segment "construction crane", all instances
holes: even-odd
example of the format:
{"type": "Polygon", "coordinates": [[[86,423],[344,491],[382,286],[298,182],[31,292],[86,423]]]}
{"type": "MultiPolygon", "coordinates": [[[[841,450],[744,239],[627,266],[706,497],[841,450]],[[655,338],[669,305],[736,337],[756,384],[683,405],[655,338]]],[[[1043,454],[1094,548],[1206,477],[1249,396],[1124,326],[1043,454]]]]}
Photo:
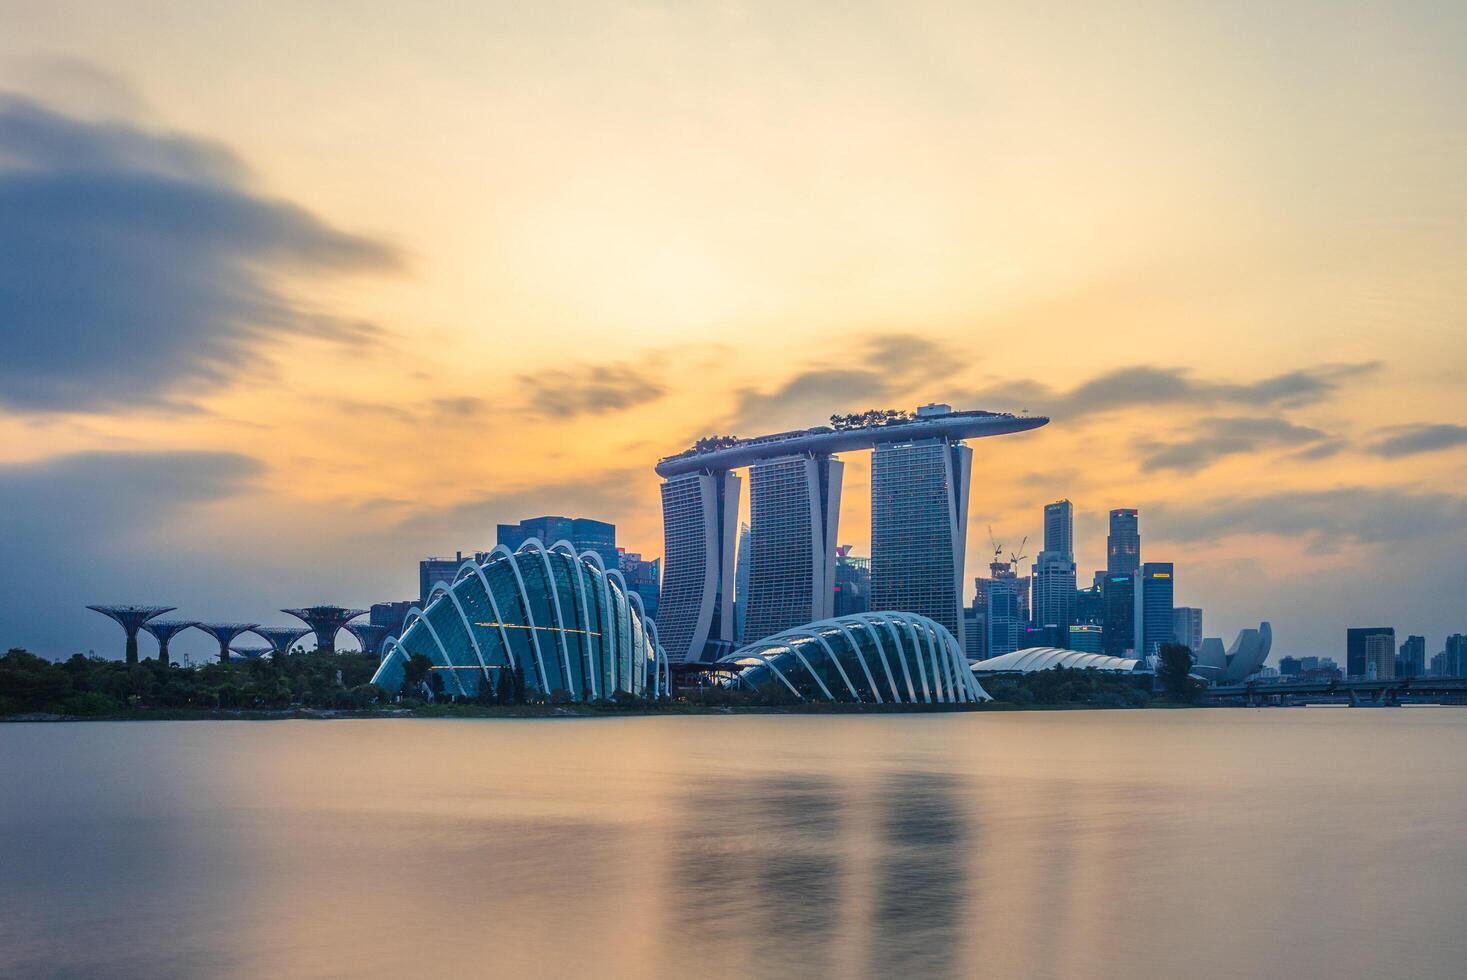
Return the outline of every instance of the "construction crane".
{"type": "Polygon", "coordinates": [[[1020,562],[1030,557],[1023,553],[1027,542],[1027,535],[1025,535],[1019,547],[1016,552],[1011,552],[1009,560],[1016,573],[1020,567],[1020,562]]]}
{"type": "Polygon", "coordinates": [[[1002,554],[1003,548],[1002,543],[998,541],[995,535],[991,524],[988,524],[988,529],[995,562],[1000,562],[1002,559],[1002,554]]]}

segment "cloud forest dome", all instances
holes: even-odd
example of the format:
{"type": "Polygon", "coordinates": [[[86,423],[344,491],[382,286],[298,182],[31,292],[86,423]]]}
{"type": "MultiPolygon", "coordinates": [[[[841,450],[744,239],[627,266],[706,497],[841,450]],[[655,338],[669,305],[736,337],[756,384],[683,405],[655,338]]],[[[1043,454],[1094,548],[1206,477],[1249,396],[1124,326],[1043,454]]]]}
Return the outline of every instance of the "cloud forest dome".
{"type": "Polygon", "coordinates": [[[406,659],[420,654],[429,660],[447,694],[474,697],[484,680],[497,684],[499,672],[511,664],[521,672],[526,690],[546,695],[563,690],[576,700],[608,699],[617,691],[656,697],[666,690],[666,664],[653,623],[646,618],[639,596],[628,590],[618,570],[605,570],[599,555],[589,551],[577,555],[569,542],[561,541],[547,549],[538,539],[529,539],[513,552],[503,546],[496,547],[481,564],[466,559],[448,589],[422,609],[409,610],[401,637],[384,640],[384,658],[372,681],[390,691],[401,690],[406,659]]]}
{"type": "Polygon", "coordinates": [[[946,628],[926,617],[908,613],[868,612],[823,620],[767,637],[721,659],[741,666],[736,682],[754,688],[781,687],[802,700],[860,703],[974,703],[991,700],[971,672],[956,640],[946,628]]]}

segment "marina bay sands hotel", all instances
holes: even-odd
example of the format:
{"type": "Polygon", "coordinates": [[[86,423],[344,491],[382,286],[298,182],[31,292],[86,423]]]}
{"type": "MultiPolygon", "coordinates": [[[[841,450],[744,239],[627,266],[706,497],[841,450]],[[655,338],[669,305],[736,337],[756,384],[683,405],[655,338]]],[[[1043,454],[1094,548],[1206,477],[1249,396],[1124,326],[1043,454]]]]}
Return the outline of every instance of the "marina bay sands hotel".
{"type": "Polygon", "coordinates": [[[665,539],[663,578],[657,620],[660,638],[672,662],[713,661],[733,650],[736,638],[745,643],[833,616],[836,551],[843,465],[835,453],[874,450],[871,471],[871,610],[916,613],[942,624],[962,643],[962,597],[972,452],[962,440],[1031,430],[1047,423],[1049,418],[952,409],[945,405],[927,405],[912,415],[893,413],[834,419],[837,424],[746,439],[708,438],[683,453],[659,460],[665,539]],[[745,635],[735,638],[733,606],[741,481],[735,470],[749,468],[751,517],[746,594],[741,594],[745,635]]]}

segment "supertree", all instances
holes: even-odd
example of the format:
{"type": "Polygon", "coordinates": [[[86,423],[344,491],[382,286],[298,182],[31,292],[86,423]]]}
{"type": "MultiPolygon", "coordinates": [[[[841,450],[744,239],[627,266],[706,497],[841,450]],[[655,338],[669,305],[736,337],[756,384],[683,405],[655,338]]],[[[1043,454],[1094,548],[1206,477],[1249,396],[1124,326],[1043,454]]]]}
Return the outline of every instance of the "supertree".
{"type": "Polygon", "coordinates": [[[254,661],[272,652],[272,647],[265,645],[235,645],[230,647],[229,653],[233,656],[248,661],[254,661]]]}
{"type": "Polygon", "coordinates": [[[137,632],[142,625],[149,620],[175,609],[175,607],[130,605],[89,605],[88,608],[108,616],[124,628],[126,636],[125,659],[128,664],[138,663],[137,632]]]}
{"type": "Polygon", "coordinates": [[[272,658],[276,663],[280,663],[286,658],[292,645],[302,637],[312,631],[308,629],[291,626],[257,626],[251,629],[257,635],[264,639],[270,644],[272,651],[272,658]]]}
{"type": "Polygon", "coordinates": [[[319,605],[311,607],[280,610],[300,619],[307,624],[316,636],[318,652],[335,653],[335,636],[348,621],[362,615],[366,614],[367,610],[353,609],[331,605],[319,605]]]}
{"type": "Polygon", "coordinates": [[[257,624],[251,623],[195,623],[194,627],[214,637],[219,644],[219,659],[221,663],[228,664],[229,660],[231,642],[240,634],[254,629],[257,624]]]}
{"type": "Polygon", "coordinates": [[[380,654],[381,647],[388,634],[388,630],[386,626],[364,623],[347,623],[344,628],[352,634],[358,641],[362,651],[371,654],[380,654]]]}
{"type": "Polygon", "coordinates": [[[180,632],[197,624],[192,621],[154,619],[143,623],[142,628],[154,636],[158,644],[158,659],[161,664],[166,665],[170,664],[169,643],[173,636],[180,632]]]}

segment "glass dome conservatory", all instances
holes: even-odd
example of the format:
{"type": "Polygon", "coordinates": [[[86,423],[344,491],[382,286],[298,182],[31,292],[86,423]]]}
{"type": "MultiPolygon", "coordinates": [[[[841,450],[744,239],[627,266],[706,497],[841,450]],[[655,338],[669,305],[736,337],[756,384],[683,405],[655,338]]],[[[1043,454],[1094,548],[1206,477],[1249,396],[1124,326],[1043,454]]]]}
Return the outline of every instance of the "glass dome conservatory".
{"type": "Polygon", "coordinates": [[[721,659],[741,667],[735,682],[757,688],[774,685],[783,687],[800,699],[883,704],[974,703],[991,700],[971,672],[954,636],[945,628],[927,617],[906,613],[878,612],[856,614],[819,621],[764,638],[721,659]]]}
{"type": "Polygon", "coordinates": [[[498,672],[511,664],[519,669],[526,690],[546,695],[563,690],[574,700],[609,698],[617,691],[655,698],[667,690],[667,665],[653,623],[645,617],[640,597],[629,591],[618,570],[606,570],[595,551],[576,554],[571,543],[561,541],[547,549],[538,539],[529,539],[514,552],[498,545],[482,564],[466,559],[446,592],[439,593],[424,610],[409,610],[401,636],[383,641],[384,656],[372,682],[392,692],[401,689],[405,661],[415,654],[427,657],[446,694],[474,697],[484,682],[497,683],[498,672]]]}

